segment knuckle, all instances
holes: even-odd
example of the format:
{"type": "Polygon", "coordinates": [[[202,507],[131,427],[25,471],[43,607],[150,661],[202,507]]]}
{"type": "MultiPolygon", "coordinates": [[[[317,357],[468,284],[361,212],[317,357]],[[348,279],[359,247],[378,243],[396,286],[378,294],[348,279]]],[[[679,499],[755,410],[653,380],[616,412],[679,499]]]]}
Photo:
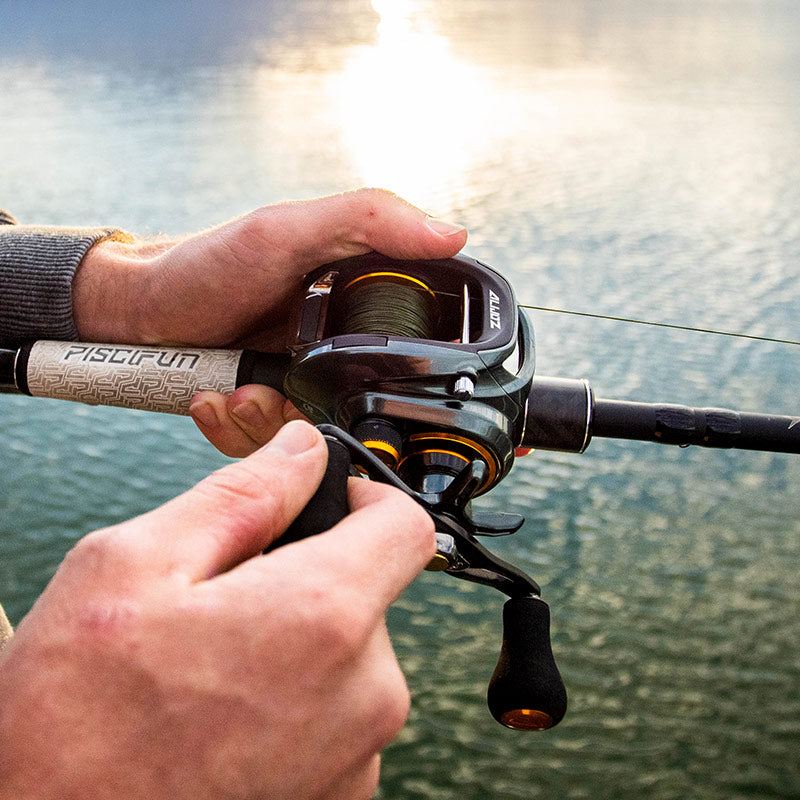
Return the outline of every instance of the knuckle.
{"type": "Polygon", "coordinates": [[[388,204],[396,202],[399,198],[395,194],[385,189],[373,187],[363,187],[354,191],[349,195],[353,210],[362,221],[367,224],[378,218],[381,212],[388,204]]]}
{"type": "Polygon", "coordinates": [[[67,553],[62,563],[62,568],[67,569],[88,565],[90,567],[99,563],[104,559],[108,548],[107,544],[108,538],[103,531],[96,531],[85,536],[75,543],[67,553]]]}
{"type": "Polygon", "coordinates": [[[112,656],[116,653],[121,654],[127,659],[133,658],[138,648],[137,631],[143,626],[142,611],[136,604],[124,598],[111,596],[104,596],[82,606],[74,620],[75,626],[74,633],[81,649],[87,653],[99,648],[108,656],[112,656]]]}
{"type": "Polygon", "coordinates": [[[141,610],[137,599],[136,580],[130,577],[138,575],[141,557],[135,545],[135,540],[117,527],[94,532],[81,539],[66,555],[59,569],[57,577],[48,588],[50,602],[55,602],[59,612],[53,617],[61,628],[60,635],[73,637],[79,648],[88,655],[99,649],[108,654],[130,647],[133,633],[140,624],[141,610]]]}
{"type": "Polygon", "coordinates": [[[249,468],[244,461],[236,464],[228,465],[212,473],[197,485],[198,489],[210,494],[217,494],[234,499],[244,498],[249,499],[259,497],[264,493],[265,483],[260,476],[249,468]]]}
{"type": "Polygon", "coordinates": [[[373,747],[376,752],[381,750],[393,740],[403,728],[407,721],[411,705],[411,696],[404,677],[399,667],[395,662],[394,669],[385,669],[381,670],[382,681],[375,688],[374,696],[376,700],[372,710],[372,718],[369,726],[373,733],[373,747]]]}
{"type": "Polygon", "coordinates": [[[325,651],[335,660],[349,660],[357,655],[366,645],[371,627],[367,619],[367,614],[357,607],[347,607],[337,604],[330,604],[320,615],[320,625],[318,629],[318,636],[325,651]]]}
{"type": "Polygon", "coordinates": [[[310,636],[312,646],[315,652],[335,663],[352,660],[364,649],[371,633],[374,623],[364,604],[357,601],[346,602],[342,597],[334,597],[332,593],[320,590],[310,593],[309,601],[305,603],[305,612],[302,626],[306,634],[310,636]]]}
{"type": "Polygon", "coordinates": [[[117,528],[110,528],[96,531],[83,537],[68,551],[62,563],[61,570],[69,575],[83,575],[90,574],[98,576],[114,572],[121,567],[126,568],[136,556],[135,552],[128,537],[122,536],[117,528]]]}

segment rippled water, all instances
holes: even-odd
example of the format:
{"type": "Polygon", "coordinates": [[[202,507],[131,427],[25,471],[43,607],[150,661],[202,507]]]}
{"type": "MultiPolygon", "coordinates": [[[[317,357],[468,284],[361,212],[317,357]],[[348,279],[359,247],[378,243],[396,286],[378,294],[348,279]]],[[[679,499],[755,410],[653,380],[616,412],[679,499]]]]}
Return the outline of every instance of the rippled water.
{"type": "MultiPolygon", "coordinates": [[[[800,11],[795,3],[765,0],[543,1],[448,0],[247,2],[182,4],[16,3],[0,0],[0,204],[27,222],[113,224],[138,232],[192,231],[264,203],[370,184],[386,185],[438,216],[460,220],[471,228],[469,252],[504,271],[525,303],[800,339],[800,92],[800,11]]],[[[499,728],[482,699],[499,649],[499,594],[436,575],[423,575],[391,612],[391,629],[415,699],[410,724],[385,756],[382,796],[410,798],[728,798],[800,797],[800,513],[796,456],[670,449],[647,444],[595,441],[583,456],[541,452],[520,463],[484,503],[526,513],[526,526],[495,549],[537,577],[552,608],[555,650],[570,693],[569,716],[549,734],[522,735],[499,728]]],[[[0,396],[0,594],[15,620],[25,613],[72,542],[85,532],[157,505],[224,462],[184,419],[0,396]]],[[[589,378],[599,396],[798,413],[798,348],[534,312],[539,373],[589,378]]]]}

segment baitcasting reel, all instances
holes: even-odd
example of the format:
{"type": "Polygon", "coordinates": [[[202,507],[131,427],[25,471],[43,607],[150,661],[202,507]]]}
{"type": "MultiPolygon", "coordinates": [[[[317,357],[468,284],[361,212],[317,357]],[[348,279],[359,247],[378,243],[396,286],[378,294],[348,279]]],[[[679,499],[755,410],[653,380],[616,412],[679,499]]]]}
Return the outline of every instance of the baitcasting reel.
{"type": "MultiPolygon", "coordinates": [[[[438,552],[428,568],[494,587],[509,596],[504,611],[504,640],[500,661],[490,683],[488,701],[493,716],[508,727],[527,730],[548,728],[558,723],[566,711],[566,693],[552,655],[549,636],[549,611],[534,580],[482,547],[476,537],[514,533],[525,521],[518,515],[472,511],[470,500],[494,487],[510,470],[516,446],[522,441],[534,367],[533,329],[517,305],[510,287],[497,273],[477,261],[462,256],[445,261],[392,262],[375,253],[332,264],[311,274],[297,320],[297,336],[284,384],[287,395],[329,437],[330,465],[339,464],[335,449],[344,450],[341,459],[372,479],[392,484],[422,504],[436,523],[438,552]]],[[[322,524],[290,530],[281,542],[326,529],[337,519],[326,512],[322,524]]],[[[310,505],[333,503],[334,487],[325,484],[310,505]]]]}

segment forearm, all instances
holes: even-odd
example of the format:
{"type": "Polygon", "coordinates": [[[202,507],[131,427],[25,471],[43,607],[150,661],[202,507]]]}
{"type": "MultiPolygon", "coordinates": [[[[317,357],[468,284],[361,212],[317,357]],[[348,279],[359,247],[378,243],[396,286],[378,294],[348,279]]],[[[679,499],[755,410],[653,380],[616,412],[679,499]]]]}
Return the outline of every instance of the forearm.
{"type": "Polygon", "coordinates": [[[71,228],[28,226],[1,224],[0,229],[0,345],[14,346],[31,339],[42,338],[73,340],[82,338],[73,302],[73,281],[86,256],[97,243],[109,239],[127,239],[126,235],[109,228],[71,228]]]}

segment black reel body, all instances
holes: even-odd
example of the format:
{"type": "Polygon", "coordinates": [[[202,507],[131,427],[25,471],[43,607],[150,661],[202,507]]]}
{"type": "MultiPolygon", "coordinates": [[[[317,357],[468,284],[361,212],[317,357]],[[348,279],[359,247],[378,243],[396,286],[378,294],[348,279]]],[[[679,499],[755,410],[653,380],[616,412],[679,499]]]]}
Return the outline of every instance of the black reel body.
{"type": "Polygon", "coordinates": [[[435,489],[437,481],[420,477],[442,468],[453,474],[475,458],[486,464],[486,475],[477,493],[485,492],[507,474],[513,462],[514,448],[521,440],[534,366],[533,332],[527,317],[518,309],[510,286],[495,271],[465,256],[438,261],[393,261],[373,252],[324,267],[308,276],[307,291],[300,310],[292,361],[285,380],[285,390],[297,407],[313,421],[336,424],[366,442],[388,465],[413,481],[423,481],[418,490],[435,489]]]}
{"type": "MultiPolygon", "coordinates": [[[[366,477],[392,484],[424,506],[437,526],[437,554],[428,568],[496,588],[510,598],[504,612],[504,638],[501,658],[490,683],[489,706],[496,719],[511,728],[527,730],[550,728],[564,716],[567,698],[550,649],[548,606],[539,598],[539,587],[528,575],[490,553],[475,537],[514,533],[524,521],[519,515],[473,512],[470,500],[495,486],[511,469],[515,447],[522,441],[534,369],[533,327],[517,305],[509,284],[486,265],[464,256],[434,261],[398,261],[373,253],[324,266],[307,277],[306,292],[296,320],[297,335],[283,386],[287,395],[324,433],[341,471],[340,449],[346,449],[350,464],[366,477]]],[[[287,534],[290,541],[326,529],[330,522],[316,524],[314,511],[287,534]]],[[[316,498],[321,520],[329,518],[329,487],[316,498]]]]}

